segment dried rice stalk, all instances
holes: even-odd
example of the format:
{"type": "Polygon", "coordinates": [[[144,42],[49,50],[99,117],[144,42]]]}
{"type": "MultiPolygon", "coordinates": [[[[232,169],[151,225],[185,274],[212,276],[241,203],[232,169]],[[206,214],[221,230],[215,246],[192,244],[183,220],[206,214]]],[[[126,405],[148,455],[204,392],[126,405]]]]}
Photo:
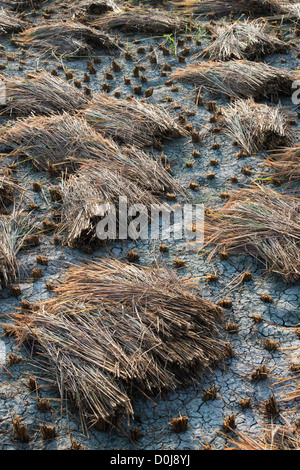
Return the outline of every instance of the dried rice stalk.
{"type": "Polygon", "coordinates": [[[88,102],[84,95],[74,87],[58,77],[54,77],[46,72],[42,72],[29,79],[19,78],[12,78],[0,77],[5,81],[6,99],[6,105],[4,105],[2,113],[23,116],[33,113],[38,114],[48,114],[57,113],[65,111],[71,113],[87,105],[88,102]]]}
{"type": "Polygon", "coordinates": [[[21,30],[26,28],[27,23],[21,19],[18,15],[10,13],[10,12],[2,8],[0,10],[0,36],[2,36],[6,35],[10,33],[21,31],[21,30]]]}
{"type": "Polygon", "coordinates": [[[93,45],[107,49],[115,49],[117,45],[112,37],[103,32],[98,31],[85,25],[68,20],[69,21],[63,21],[43,24],[32,27],[19,34],[14,38],[14,42],[18,45],[23,47],[28,46],[41,48],[46,51],[52,51],[60,55],[85,55],[91,52],[93,45]]]}
{"type": "Polygon", "coordinates": [[[198,87],[202,86],[212,93],[223,93],[228,96],[234,97],[247,98],[253,97],[257,99],[280,94],[291,96],[292,92],[292,84],[296,78],[293,74],[264,63],[257,63],[244,60],[239,61],[219,62],[207,61],[176,70],[171,76],[171,78],[180,81],[190,83],[198,87]]]}
{"type": "Polygon", "coordinates": [[[130,10],[108,13],[95,19],[91,24],[94,27],[103,30],[118,29],[116,30],[128,33],[151,33],[162,34],[178,32],[184,30],[188,22],[184,20],[165,12],[151,9],[139,9],[135,8],[130,10]]]}
{"type": "Polygon", "coordinates": [[[286,282],[295,282],[300,276],[300,203],[298,198],[280,194],[268,188],[257,185],[246,189],[242,189],[232,194],[225,205],[208,215],[205,226],[206,240],[206,246],[217,245],[210,254],[209,259],[218,251],[225,247],[229,250],[239,253],[245,252],[262,260],[269,270],[282,276],[286,282]]]}
{"type": "Polygon", "coordinates": [[[214,38],[213,42],[208,46],[199,54],[195,58],[201,56],[218,61],[225,61],[233,59],[243,59],[254,60],[276,52],[285,52],[290,48],[290,44],[278,39],[275,35],[266,33],[267,24],[262,22],[252,22],[245,20],[242,22],[237,22],[230,24],[218,25],[212,30],[214,38]]]}
{"type": "Polygon", "coordinates": [[[224,345],[219,336],[218,324],[222,316],[222,309],[198,295],[192,283],[180,281],[174,273],[162,268],[143,268],[113,260],[100,261],[69,269],[64,280],[56,290],[57,297],[41,306],[41,310],[31,317],[19,317],[20,341],[34,341],[38,343],[41,354],[36,357],[39,362],[45,356],[41,366],[50,372],[57,381],[62,398],[66,391],[75,401],[82,415],[97,423],[99,419],[105,422],[114,422],[118,417],[131,416],[133,412],[131,400],[136,393],[150,394],[190,384],[197,380],[197,374],[221,358],[224,352],[224,345]]]}
{"type": "Polygon", "coordinates": [[[83,116],[94,128],[121,143],[138,147],[150,146],[155,144],[156,140],[162,137],[167,138],[178,138],[187,135],[187,131],[161,107],[151,104],[132,99],[130,101],[113,98],[104,93],[103,94],[94,96],[88,107],[81,112],[83,116]]]}
{"type": "Polygon", "coordinates": [[[59,174],[63,172],[74,172],[83,161],[93,160],[99,169],[104,166],[124,176],[141,187],[157,194],[167,191],[171,192],[182,190],[172,177],[164,168],[161,163],[157,162],[142,151],[134,148],[124,148],[120,149],[116,143],[104,138],[89,125],[84,118],[66,114],[47,117],[33,117],[13,123],[11,127],[6,126],[0,130],[0,143],[12,149],[11,156],[27,156],[32,162],[35,168],[45,171],[49,170],[51,174],[59,174]]]}
{"type": "Polygon", "coordinates": [[[256,153],[260,150],[265,149],[269,150],[290,145],[295,139],[295,135],[292,129],[288,123],[290,113],[279,107],[273,107],[263,104],[256,104],[252,98],[248,100],[238,100],[232,105],[221,108],[221,122],[224,126],[224,132],[238,143],[243,150],[249,154],[256,153]]]}

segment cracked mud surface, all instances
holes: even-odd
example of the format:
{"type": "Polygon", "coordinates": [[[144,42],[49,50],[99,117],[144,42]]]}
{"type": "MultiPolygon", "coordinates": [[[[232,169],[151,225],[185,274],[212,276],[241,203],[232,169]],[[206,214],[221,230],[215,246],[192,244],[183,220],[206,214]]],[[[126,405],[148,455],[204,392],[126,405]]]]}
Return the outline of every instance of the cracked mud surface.
{"type": "MultiPolygon", "coordinates": [[[[130,423],[124,423],[121,430],[102,432],[92,429],[84,433],[78,416],[68,401],[61,403],[58,391],[49,384],[42,371],[34,369],[29,350],[19,350],[13,338],[2,336],[0,340],[0,449],[69,449],[73,440],[81,442],[86,449],[178,449],[182,450],[199,449],[209,443],[213,449],[225,449],[231,434],[224,433],[223,420],[234,412],[237,431],[249,433],[253,437],[262,435],[264,428],[271,420],[264,415],[264,401],[274,394],[281,414],[273,419],[275,423],[294,422],[299,415],[296,401],[287,400],[285,395],[297,388],[297,375],[291,369],[291,364],[299,361],[299,339],[296,328],[299,324],[300,284],[286,284],[279,277],[266,273],[261,263],[249,256],[232,256],[227,260],[214,259],[210,264],[201,254],[186,251],[184,242],[167,243],[170,252],[162,255],[155,245],[139,242],[113,243],[99,248],[90,254],[55,245],[51,233],[43,233],[41,246],[19,252],[21,294],[18,298],[12,297],[9,290],[0,291],[1,323],[11,322],[7,315],[19,308],[21,299],[26,299],[33,304],[46,300],[53,295],[47,290],[46,283],[60,278],[69,264],[113,255],[124,260],[131,247],[140,254],[140,264],[148,265],[156,261],[174,267],[174,257],[184,259],[186,267],[178,270],[178,275],[196,278],[203,292],[203,296],[216,302],[226,296],[232,301],[232,308],[225,310],[225,322],[235,322],[239,328],[236,333],[223,332],[234,352],[234,356],[202,376],[194,387],[164,396],[139,399],[134,403],[135,419],[130,423]],[[16,414],[27,424],[30,437],[29,443],[21,443],[14,438],[11,417],[16,414]],[[189,429],[177,435],[168,423],[180,413],[189,417],[189,429]],[[33,283],[30,272],[36,265],[36,257],[42,254],[49,258],[49,266],[42,266],[43,277],[33,283]],[[55,425],[58,436],[50,441],[42,441],[39,423],[55,425]],[[251,373],[264,363],[269,371],[267,380],[251,380],[251,373]],[[38,410],[38,396],[49,399],[52,408],[45,413],[38,410]],[[204,401],[202,394],[214,385],[218,388],[216,399],[204,401]],[[276,351],[270,352],[263,347],[266,337],[274,340],[280,345],[276,351]],[[39,391],[30,391],[26,381],[31,374],[38,379],[39,391]],[[8,356],[12,351],[22,358],[17,365],[7,365],[8,356]],[[251,270],[252,280],[241,284],[237,277],[246,270],[251,270]],[[130,428],[139,426],[141,437],[137,443],[130,438],[130,428]],[[259,299],[263,293],[271,294],[275,303],[267,304],[259,299]],[[216,282],[208,283],[205,275],[215,272],[218,276],[216,282]],[[250,408],[243,409],[239,402],[250,397],[250,408]],[[254,320],[252,315],[261,316],[260,323],[254,320]]],[[[210,131],[215,126],[208,121],[212,114],[206,108],[195,106],[195,91],[193,86],[178,83],[179,92],[173,92],[165,84],[167,77],[161,77],[161,64],[167,62],[173,67],[181,66],[176,55],[164,57],[157,47],[159,43],[169,43],[166,37],[153,38],[136,35],[122,38],[134,52],[138,45],[154,45],[159,64],[150,64],[147,55],[134,53],[134,61],[126,61],[122,52],[110,54],[101,50],[94,52],[101,57],[101,64],[95,64],[97,71],[88,85],[92,91],[99,91],[106,71],[111,70],[111,59],[116,58],[121,66],[121,72],[114,74],[114,79],[110,81],[112,94],[118,89],[123,97],[132,94],[133,86],[141,84],[139,78],[132,77],[132,69],[137,62],[146,66],[147,83],[142,84],[143,90],[154,87],[154,94],[148,101],[162,105],[173,115],[187,111],[196,113],[186,119],[206,135],[201,143],[192,143],[190,138],[163,142],[163,152],[170,159],[173,174],[187,190],[191,180],[199,184],[199,191],[190,193],[194,203],[203,203],[207,207],[223,204],[220,193],[236,187],[244,187],[262,172],[268,172],[262,154],[241,159],[236,158],[237,150],[230,139],[210,131]],[[246,165],[253,171],[247,178],[240,170],[246,165]],[[131,77],[132,85],[124,85],[123,75],[131,77]],[[208,180],[205,175],[213,169],[216,179],[208,180]],[[239,182],[233,185],[229,178],[236,173],[239,182]],[[195,149],[200,151],[200,158],[193,159],[192,153],[195,149]],[[218,166],[211,168],[210,159],[218,159],[218,166]],[[214,141],[221,145],[216,151],[211,148],[214,141]],[[172,109],[175,102],[183,107],[179,110],[172,109]],[[186,167],[186,161],[193,161],[192,169],[186,167]],[[170,95],[174,101],[168,103],[170,95]]],[[[69,61],[30,52],[25,53],[23,70],[19,70],[20,51],[7,40],[1,40],[8,54],[15,56],[15,60],[7,60],[5,74],[24,76],[38,68],[50,71],[55,67],[63,66],[74,72],[74,78],[81,79],[86,71],[86,58],[69,61]]],[[[36,215],[38,221],[49,218],[54,207],[49,195],[49,187],[59,183],[46,174],[34,171],[30,165],[18,165],[17,176],[29,199],[39,205],[36,215]],[[33,193],[32,181],[39,181],[43,185],[41,193],[33,193]]],[[[265,58],[265,62],[289,70],[298,69],[297,49],[286,55],[273,55],[265,58]]],[[[193,63],[192,55],[200,50],[209,41],[204,32],[200,47],[193,38],[188,44],[191,50],[185,64],[193,63]]],[[[228,105],[229,99],[217,98],[217,106],[228,105]]],[[[292,106],[290,99],[283,99],[282,105],[292,106]]],[[[286,35],[294,39],[293,31],[287,28],[286,35]]],[[[10,161],[2,154],[2,165],[10,161]]],[[[59,76],[64,76],[64,70],[58,68],[59,76]]],[[[204,95],[206,101],[211,100],[210,94],[204,95]]]]}

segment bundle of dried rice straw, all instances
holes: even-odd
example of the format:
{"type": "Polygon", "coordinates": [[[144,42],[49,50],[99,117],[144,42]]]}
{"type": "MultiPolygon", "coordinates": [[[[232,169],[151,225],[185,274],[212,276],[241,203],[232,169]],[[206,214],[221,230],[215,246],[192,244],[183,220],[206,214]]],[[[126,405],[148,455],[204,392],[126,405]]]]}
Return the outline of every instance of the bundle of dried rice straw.
{"type": "Polygon", "coordinates": [[[292,92],[292,85],[296,78],[296,74],[262,63],[258,63],[245,60],[234,60],[226,62],[217,62],[211,61],[198,63],[195,65],[190,65],[184,68],[179,68],[169,76],[173,79],[191,84],[198,87],[202,87],[212,93],[223,93],[228,96],[232,97],[249,98],[251,97],[256,98],[275,97],[280,94],[291,96],[292,92]]]}
{"type": "Polygon", "coordinates": [[[63,173],[71,173],[77,170],[83,162],[93,160],[95,168],[105,166],[148,190],[156,194],[181,190],[180,186],[163,166],[161,159],[155,159],[135,147],[121,148],[114,142],[104,137],[89,125],[84,118],[63,113],[62,115],[56,115],[48,117],[32,117],[14,122],[0,129],[0,143],[8,148],[12,148],[11,157],[21,156],[24,160],[26,156],[38,170],[49,171],[51,175],[59,175],[63,173]]]}
{"type": "Polygon", "coordinates": [[[3,8],[0,8],[0,36],[3,36],[9,34],[9,33],[18,32],[26,28],[27,24],[27,23],[20,18],[16,13],[12,13],[8,11],[3,8]]]}
{"type": "Polygon", "coordinates": [[[222,24],[212,28],[213,38],[213,42],[194,58],[201,56],[218,61],[225,61],[233,59],[242,59],[255,60],[269,54],[285,52],[291,47],[290,44],[279,39],[275,35],[266,33],[267,23],[263,22],[245,20],[242,22],[235,22],[231,24],[222,24]]]}
{"type": "Polygon", "coordinates": [[[9,287],[11,283],[16,281],[18,274],[18,266],[17,255],[25,239],[29,232],[28,221],[28,217],[24,216],[20,210],[14,208],[10,215],[0,215],[0,290],[9,287]]]}
{"type": "Polygon", "coordinates": [[[107,166],[105,163],[95,165],[93,161],[83,164],[76,174],[72,176],[62,183],[61,189],[62,197],[62,224],[60,228],[64,243],[71,247],[77,247],[97,240],[97,234],[96,229],[97,223],[104,217],[103,208],[107,205],[112,205],[117,212],[119,205],[119,196],[126,197],[129,206],[136,204],[142,204],[149,209],[151,204],[158,204],[158,199],[148,190],[143,187],[138,181],[132,181],[118,172],[116,167],[107,166]]]}
{"type": "Polygon", "coordinates": [[[219,323],[222,317],[222,309],[199,295],[195,285],[187,280],[179,280],[174,273],[163,268],[151,268],[139,267],[116,260],[101,260],[86,265],[70,268],[56,290],[56,297],[42,305],[39,311],[31,316],[19,316],[19,338],[21,342],[29,341],[35,343],[40,353],[36,358],[37,363],[51,374],[59,387],[63,399],[66,392],[77,405],[83,418],[87,418],[94,424],[112,423],[125,416],[129,417],[133,414],[132,399],[137,393],[147,395],[188,385],[197,380],[199,373],[221,359],[225,353],[224,344],[219,334],[219,323]]]}
{"type": "Polygon", "coordinates": [[[279,274],[287,282],[294,282],[300,278],[300,200],[294,197],[281,194],[266,187],[256,185],[249,188],[238,190],[232,193],[226,204],[207,215],[205,227],[206,246],[216,245],[210,254],[209,259],[218,251],[225,247],[227,251],[233,251],[237,253],[248,253],[264,262],[269,271],[279,274]]]}
{"type": "Polygon", "coordinates": [[[46,114],[59,113],[64,111],[72,113],[86,106],[88,102],[83,93],[65,81],[46,72],[42,72],[27,78],[10,77],[0,76],[5,85],[6,103],[2,106],[2,114],[25,116],[32,114],[46,114]]]}
{"type": "Polygon", "coordinates": [[[13,174],[13,171],[8,168],[1,168],[0,171],[0,211],[6,212],[9,205],[13,202],[14,198],[14,194],[16,190],[21,191],[21,188],[13,174]]]}
{"type": "Polygon", "coordinates": [[[42,0],[1,0],[1,6],[7,9],[12,10],[23,10],[27,8],[30,8],[35,9],[41,2],[42,4],[42,0]]]}
{"type": "Polygon", "coordinates": [[[267,159],[268,166],[274,170],[272,177],[280,181],[280,183],[284,185],[285,188],[293,189],[295,192],[300,193],[300,145],[299,143],[294,147],[289,147],[280,149],[275,151],[271,153],[271,158],[267,159]]]}
{"type": "Polygon", "coordinates": [[[291,112],[277,106],[271,106],[255,103],[253,99],[247,100],[238,100],[232,105],[220,109],[219,121],[223,126],[224,132],[233,139],[248,154],[256,153],[260,150],[269,150],[290,145],[294,142],[296,137],[295,133],[289,124],[289,119],[291,119],[291,112]]]}
{"type": "Polygon", "coordinates": [[[68,8],[74,15],[74,17],[80,20],[84,19],[85,20],[90,16],[98,15],[102,15],[104,13],[111,11],[120,11],[120,9],[117,5],[113,0],[79,0],[75,1],[71,0],[68,0],[68,5],[67,3],[68,8]]]}
{"type": "Polygon", "coordinates": [[[160,106],[144,102],[139,101],[135,99],[125,100],[115,98],[104,93],[93,97],[88,107],[83,110],[81,114],[89,123],[92,127],[123,144],[141,147],[155,145],[156,141],[162,138],[177,138],[187,136],[188,132],[160,106]]]}
{"type": "Polygon", "coordinates": [[[14,42],[18,45],[23,47],[27,46],[41,48],[46,51],[53,52],[60,55],[86,55],[91,52],[93,46],[109,49],[113,49],[117,47],[115,40],[107,34],[96,30],[88,26],[70,20],[66,21],[61,21],[49,22],[34,26],[20,33],[14,38],[14,42]]]}
{"type": "Polygon", "coordinates": [[[217,15],[226,16],[232,14],[243,14],[241,13],[252,14],[253,16],[262,15],[266,15],[281,14],[286,12],[284,1],[283,3],[278,0],[199,0],[185,0],[178,3],[178,7],[192,12],[196,15],[217,15]]]}
{"type": "Polygon", "coordinates": [[[97,18],[91,22],[91,26],[98,29],[103,30],[115,29],[127,33],[147,33],[164,34],[184,31],[189,22],[164,11],[160,11],[152,9],[141,9],[135,8],[133,9],[125,10],[118,12],[111,12],[97,18]]]}

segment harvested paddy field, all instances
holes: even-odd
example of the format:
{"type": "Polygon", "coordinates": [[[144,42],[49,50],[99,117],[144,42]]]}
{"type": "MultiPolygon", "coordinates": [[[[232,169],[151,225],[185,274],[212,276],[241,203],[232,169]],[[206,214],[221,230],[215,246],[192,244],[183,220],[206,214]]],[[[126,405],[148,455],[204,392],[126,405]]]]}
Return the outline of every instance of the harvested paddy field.
{"type": "Polygon", "coordinates": [[[0,450],[6,450],[281,450],[300,450],[300,199],[300,92],[300,3],[273,0],[233,1],[174,1],[50,0],[46,1],[8,0],[0,2],[0,450]],[[185,233],[178,237],[163,224],[177,209],[201,207],[202,219],[189,218],[185,233]],[[162,213],[158,225],[153,224],[153,208],[162,213]],[[204,235],[202,244],[192,239],[204,235]],[[145,236],[150,225],[152,237],[145,236]]]}

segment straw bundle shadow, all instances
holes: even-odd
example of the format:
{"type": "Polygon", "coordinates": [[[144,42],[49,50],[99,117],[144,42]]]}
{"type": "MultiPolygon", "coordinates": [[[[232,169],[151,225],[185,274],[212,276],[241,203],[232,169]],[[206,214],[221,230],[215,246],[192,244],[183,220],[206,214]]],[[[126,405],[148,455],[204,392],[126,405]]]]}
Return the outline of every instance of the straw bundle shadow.
{"type": "Polygon", "coordinates": [[[242,59],[255,60],[269,54],[285,52],[291,47],[290,44],[278,39],[275,35],[266,33],[267,24],[260,22],[252,22],[245,20],[246,21],[229,24],[219,25],[212,29],[214,38],[213,42],[208,46],[199,54],[195,58],[202,56],[211,60],[220,61],[227,61],[233,59],[242,59]]]}
{"type": "Polygon", "coordinates": [[[292,188],[297,192],[300,192],[300,186],[299,188],[300,180],[300,145],[299,143],[294,147],[290,147],[278,150],[272,152],[271,157],[266,161],[269,167],[274,170],[274,174],[272,174],[272,177],[278,179],[281,184],[285,184],[285,187],[292,188]]]}
{"type": "Polygon", "coordinates": [[[258,63],[245,60],[233,60],[226,62],[215,62],[211,61],[199,63],[195,65],[190,65],[184,68],[179,68],[172,74],[170,78],[192,84],[198,87],[202,87],[213,93],[219,94],[223,93],[228,96],[232,97],[249,98],[251,97],[256,98],[274,97],[280,94],[291,96],[292,92],[292,84],[296,78],[293,73],[262,63],[258,63]]]}
{"type": "Polygon", "coordinates": [[[32,117],[12,123],[12,127],[0,128],[0,144],[13,149],[9,156],[15,157],[20,156],[31,160],[34,167],[39,170],[48,171],[54,176],[62,173],[71,173],[77,170],[83,161],[92,160],[97,167],[104,166],[119,173],[140,186],[156,194],[167,192],[181,191],[180,186],[163,166],[161,160],[155,160],[139,149],[133,147],[121,149],[116,143],[104,137],[90,126],[84,118],[65,114],[48,117],[32,117]]]}
{"type": "Polygon", "coordinates": [[[6,100],[6,104],[2,106],[2,114],[25,116],[32,113],[39,114],[46,114],[59,113],[64,111],[72,113],[81,108],[87,106],[88,101],[83,94],[74,87],[65,81],[46,72],[42,72],[31,77],[31,78],[1,77],[5,84],[6,100]]]}
{"type": "Polygon", "coordinates": [[[232,193],[226,204],[207,216],[205,226],[206,246],[216,245],[209,254],[209,259],[225,247],[227,251],[233,251],[237,253],[248,253],[263,261],[269,271],[279,274],[287,282],[295,282],[300,276],[300,200],[294,197],[280,194],[268,188],[257,185],[246,189],[242,189],[232,193]]]}
{"type": "Polygon", "coordinates": [[[18,268],[17,255],[28,233],[28,223],[22,212],[14,208],[14,209],[10,215],[0,215],[0,290],[6,288],[12,283],[16,281],[18,274],[18,268]]]}
{"type": "Polygon", "coordinates": [[[91,22],[91,26],[104,30],[116,29],[126,33],[150,33],[163,34],[184,31],[188,22],[185,20],[170,14],[164,11],[160,11],[152,9],[141,9],[135,8],[129,10],[109,13],[97,18],[91,22]]]}
{"type": "Polygon", "coordinates": [[[3,36],[9,34],[9,33],[18,32],[26,28],[27,24],[27,23],[20,18],[17,14],[10,13],[10,12],[2,8],[0,8],[0,36],[3,36]]]}
{"type": "Polygon", "coordinates": [[[100,47],[106,49],[115,49],[117,45],[113,38],[104,32],[98,31],[88,26],[68,20],[66,21],[48,22],[25,30],[14,37],[14,42],[18,45],[24,47],[37,47],[49,52],[54,52],[60,55],[85,55],[91,52],[93,47],[100,47]]]}
{"type": "Polygon", "coordinates": [[[118,172],[117,166],[113,168],[104,164],[96,166],[93,161],[82,165],[78,172],[62,183],[61,188],[62,199],[61,226],[60,231],[63,236],[63,240],[66,245],[73,247],[92,242],[97,240],[96,225],[102,219],[101,215],[104,205],[111,205],[117,210],[119,206],[119,196],[126,197],[128,206],[135,204],[142,204],[149,209],[151,204],[159,203],[157,199],[152,193],[133,181],[130,180],[118,172]]]}
{"type": "Polygon", "coordinates": [[[104,93],[103,94],[94,96],[88,107],[83,110],[81,114],[95,129],[114,139],[123,144],[141,147],[155,145],[156,141],[162,138],[177,138],[187,136],[188,132],[173,118],[162,108],[156,105],[139,101],[135,99],[128,100],[124,100],[111,97],[104,93]]]}
{"type": "Polygon", "coordinates": [[[295,139],[295,133],[289,124],[290,112],[278,107],[255,103],[253,99],[247,100],[238,100],[232,105],[222,108],[219,117],[219,123],[223,125],[224,133],[231,137],[247,154],[257,153],[260,150],[268,150],[291,145],[295,139]]]}
{"type": "Polygon", "coordinates": [[[280,14],[285,12],[284,6],[277,0],[206,0],[202,1],[196,0],[186,0],[177,4],[179,8],[190,10],[196,15],[207,15],[211,14],[221,16],[226,16],[232,14],[239,14],[243,13],[255,15],[267,15],[280,14]]]}
{"type": "Polygon", "coordinates": [[[131,399],[138,394],[147,395],[188,385],[196,381],[199,373],[208,368],[224,356],[224,344],[219,333],[222,309],[199,295],[195,287],[191,282],[179,280],[174,273],[163,268],[143,268],[115,260],[101,260],[82,266],[70,268],[55,292],[57,297],[41,306],[41,310],[31,317],[19,317],[20,341],[36,341],[41,354],[37,356],[37,361],[43,360],[43,368],[49,371],[57,382],[63,398],[66,391],[76,403],[82,416],[98,424],[100,419],[106,422],[113,422],[124,415],[128,417],[133,414],[131,399]]]}

